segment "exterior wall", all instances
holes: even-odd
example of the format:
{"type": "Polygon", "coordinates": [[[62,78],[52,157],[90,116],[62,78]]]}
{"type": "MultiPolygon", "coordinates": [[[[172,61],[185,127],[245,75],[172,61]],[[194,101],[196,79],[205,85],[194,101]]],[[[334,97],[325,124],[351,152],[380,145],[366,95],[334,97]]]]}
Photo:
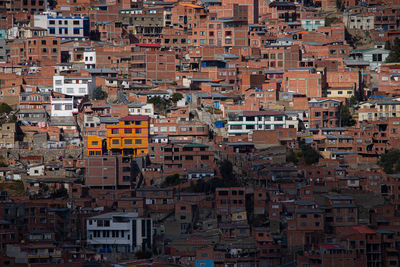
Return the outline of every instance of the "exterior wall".
{"type": "Polygon", "coordinates": [[[79,97],[82,97],[86,95],[90,95],[92,91],[94,88],[94,83],[92,80],[85,77],[75,77],[57,76],[57,75],[53,77],[53,87],[55,92],[58,92],[67,95],[79,97]]]}
{"type": "Polygon", "coordinates": [[[326,79],[324,74],[319,72],[313,72],[313,69],[307,68],[302,69],[301,67],[297,69],[291,69],[285,72],[283,79],[283,84],[282,88],[284,91],[295,92],[300,94],[304,94],[309,97],[323,97],[323,91],[325,88],[325,79],[326,79]]]}
{"type": "Polygon", "coordinates": [[[84,60],[86,68],[96,68],[96,53],[95,51],[91,51],[89,52],[84,52],[84,60]]]}
{"type": "Polygon", "coordinates": [[[254,112],[248,111],[241,115],[236,116],[230,115],[228,119],[228,135],[243,134],[248,134],[253,132],[253,130],[265,130],[272,129],[272,130],[280,128],[284,128],[286,123],[286,117],[284,114],[277,112],[254,112]]]}
{"type": "Polygon", "coordinates": [[[85,185],[96,188],[130,188],[136,184],[136,178],[134,170],[134,159],[128,156],[126,157],[118,155],[120,156],[91,156],[87,157],[86,164],[85,185]]]}
{"type": "Polygon", "coordinates": [[[240,187],[236,187],[238,188],[217,188],[216,191],[216,210],[217,214],[222,215],[228,215],[232,213],[237,212],[245,211],[245,192],[244,188],[240,187]]]}
{"type": "Polygon", "coordinates": [[[101,249],[107,248],[114,252],[133,252],[141,250],[150,250],[152,246],[152,242],[153,228],[151,219],[143,218],[139,218],[123,214],[118,217],[118,213],[114,215],[111,213],[109,218],[95,218],[97,217],[88,218],[86,223],[87,231],[87,244],[99,251],[101,249]]]}
{"type": "Polygon", "coordinates": [[[133,153],[135,155],[144,155],[148,153],[148,142],[149,130],[148,117],[147,120],[139,118],[141,120],[136,120],[137,116],[133,116],[129,121],[120,120],[118,125],[107,125],[107,150],[118,150],[124,153],[124,150],[129,153],[133,153]],[[129,149],[132,152],[128,152],[129,149]]]}
{"type": "Polygon", "coordinates": [[[325,25],[325,19],[323,18],[304,18],[306,19],[301,19],[301,26],[302,28],[307,30],[310,31],[316,30],[320,27],[324,27],[325,25]]]}
{"type": "Polygon", "coordinates": [[[339,114],[341,103],[340,105],[340,101],[331,101],[328,100],[319,102],[317,101],[314,103],[309,102],[309,128],[333,127],[339,127],[339,120],[340,114],[339,114]]]}
{"type": "Polygon", "coordinates": [[[88,156],[98,155],[102,155],[102,151],[103,147],[102,146],[103,139],[101,137],[95,136],[87,136],[87,150],[88,156]]]}
{"type": "Polygon", "coordinates": [[[375,29],[374,22],[375,18],[372,14],[371,16],[365,15],[360,15],[353,15],[349,16],[344,15],[343,17],[343,21],[347,28],[351,29],[370,30],[375,29]]]}
{"type": "Polygon", "coordinates": [[[78,112],[78,110],[75,106],[74,102],[74,98],[52,98],[51,101],[51,116],[73,116],[73,114],[78,112]]]}

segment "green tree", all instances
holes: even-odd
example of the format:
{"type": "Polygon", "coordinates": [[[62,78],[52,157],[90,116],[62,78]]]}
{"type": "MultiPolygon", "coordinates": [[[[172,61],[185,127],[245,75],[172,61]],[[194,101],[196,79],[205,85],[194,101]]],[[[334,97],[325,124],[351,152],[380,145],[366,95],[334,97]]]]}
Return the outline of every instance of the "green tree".
{"type": "Polygon", "coordinates": [[[64,198],[62,199],[68,198],[68,192],[66,188],[62,187],[54,191],[53,195],[52,193],[52,198],[64,198]]]}
{"type": "Polygon", "coordinates": [[[225,160],[221,162],[219,168],[221,175],[224,180],[227,179],[227,180],[232,179],[233,179],[233,167],[232,163],[228,160],[225,160]]]}
{"type": "Polygon", "coordinates": [[[107,93],[103,91],[101,87],[96,87],[93,92],[93,99],[98,100],[103,100],[107,98],[107,93]]]}
{"type": "Polygon", "coordinates": [[[384,49],[389,50],[393,49],[392,48],[391,42],[388,40],[385,42],[384,49]]]}
{"type": "Polygon", "coordinates": [[[8,104],[3,102],[3,103],[0,104],[0,113],[5,113],[9,114],[12,110],[12,109],[8,104]]]}
{"type": "Polygon", "coordinates": [[[352,95],[349,101],[351,106],[353,106],[357,104],[358,102],[356,96],[353,95],[353,97],[352,95]]]}
{"type": "Polygon", "coordinates": [[[147,102],[150,103],[152,103],[157,111],[161,112],[165,111],[165,110],[167,106],[167,102],[162,98],[158,96],[150,98],[147,102]]]}
{"type": "Polygon", "coordinates": [[[176,103],[182,99],[183,99],[183,95],[180,93],[174,93],[171,98],[171,101],[175,103],[176,103]]]}
{"type": "Polygon", "coordinates": [[[170,186],[174,186],[179,184],[180,183],[180,179],[179,174],[173,174],[175,175],[170,175],[166,177],[164,183],[163,181],[163,186],[165,187],[170,186]]]}
{"type": "Polygon", "coordinates": [[[51,10],[55,9],[55,8],[57,4],[57,0],[48,0],[48,5],[51,10]]]}
{"type": "Polygon", "coordinates": [[[341,10],[343,7],[343,1],[341,0],[336,0],[336,5],[337,9],[341,10]]]}
{"type": "Polygon", "coordinates": [[[391,174],[395,173],[400,172],[400,151],[398,150],[394,150],[394,149],[388,151],[380,157],[378,163],[383,169],[385,173],[391,174]]]}
{"type": "Polygon", "coordinates": [[[320,157],[319,153],[315,150],[308,144],[306,144],[304,140],[302,140],[299,142],[299,146],[302,151],[301,154],[303,156],[305,164],[310,165],[311,165],[318,162],[320,157]]]}
{"type": "Polygon", "coordinates": [[[389,55],[388,56],[385,61],[387,63],[391,63],[400,62],[400,39],[396,38],[394,41],[394,43],[389,55]]]}
{"type": "Polygon", "coordinates": [[[351,126],[355,125],[356,122],[355,121],[352,117],[352,115],[348,107],[344,105],[342,105],[340,109],[340,117],[341,125],[342,127],[351,126]]]}
{"type": "Polygon", "coordinates": [[[291,149],[290,151],[289,149],[288,155],[287,153],[286,160],[287,162],[291,162],[295,164],[299,163],[298,162],[298,159],[296,153],[291,149]]]}

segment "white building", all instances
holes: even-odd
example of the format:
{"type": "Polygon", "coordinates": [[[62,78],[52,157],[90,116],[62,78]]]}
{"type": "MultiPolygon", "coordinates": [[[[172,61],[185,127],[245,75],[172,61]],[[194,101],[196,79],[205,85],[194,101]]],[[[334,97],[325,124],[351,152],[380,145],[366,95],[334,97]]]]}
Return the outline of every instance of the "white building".
{"type": "Polygon", "coordinates": [[[77,102],[76,104],[74,98],[52,98],[51,101],[51,115],[52,117],[57,116],[73,116],[73,113],[78,113],[77,102]]]}
{"type": "Polygon", "coordinates": [[[253,130],[272,130],[281,128],[285,128],[286,122],[286,116],[283,112],[277,111],[245,111],[238,113],[228,113],[228,134],[231,135],[252,134],[253,130]]]}
{"type": "Polygon", "coordinates": [[[152,117],[154,117],[154,105],[150,103],[136,103],[128,105],[128,110],[130,115],[146,115],[152,117]]]}
{"type": "Polygon", "coordinates": [[[374,22],[375,16],[372,14],[357,14],[351,15],[346,13],[343,17],[343,21],[347,28],[351,29],[370,30],[375,29],[375,26],[374,22]]]}
{"type": "Polygon", "coordinates": [[[83,56],[84,58],[85,68],[89,69],[96,68],[96,52],[94,51],[86,51],[88,52],[84,52],[83,56]]]}
{"type": "Polygon", "coordinates": [[[71,77],[55,75],[54,77],[53,75],[53,87],[55,92],[61,93],[66,95],[78,97],[82,97],[86,95],[91,95],[94,89],[95,85],[95,84],[91,77],[71,77]]]}
{"type": "Polygon", "coordinates": [[[95,250],[109,252],[131,252],[151,250],[152,246],[153,232],[152,218],[139,218],[137,213],[131,212],[126,213],[112,212],[92,217],[87,219],[87,245],[95,250]]]}
{"type": "Polygon", "coordinates": [[[49,12],[46,14],[42,14],[34,15],[34,27],[38,27],[47,29],[47,35],[56,37],[61,38],[67,38],[80,39],[89,37],[89,17],[75,16],[64,16],[63,17],[61,13],[57,14],[56,12],[49,12]]]}

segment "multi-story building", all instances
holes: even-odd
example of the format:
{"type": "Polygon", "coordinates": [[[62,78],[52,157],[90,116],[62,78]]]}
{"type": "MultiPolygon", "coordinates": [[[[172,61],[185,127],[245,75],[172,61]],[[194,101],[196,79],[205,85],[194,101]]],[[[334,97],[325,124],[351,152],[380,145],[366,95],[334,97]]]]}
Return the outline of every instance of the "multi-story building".
{"type": "Polygon", "coordinates": [[[245,188],[241,187],[233,187],[231,188],[217,188],[215,193],[216,197],[216,211],[218,215],[231,215],[232,213],[245,211],[245,198],[246,200],[245,188]]]}
{"type": "Polygon", "coordinates": [[[374,14],[363,13],[361,14],[344,14],[343,19],[343,21],[347,28],[351,29],[370,30],[375,29],[375,25],[374,24],[375,18],[374,14]]]}
{"type": "Polygon", "coordinates": [[[47,35],[60,38],[78,38],[80,39],[89,37],[89,17],[73,16],[62,16],[62,14],[57,14],[56,12],[52,12],[56,14],[52,14],[34,15],[34,26],[47,29],[47,35]]]}
{"type": "Polygon", "coordinates": [[[394,98],[377,98],[376,100],[372,99],[366,102],[360,104],[358,112],[358,122],[367,121],[376,121],[391,118],[395,118],[400,117],[400,101],[394,98]]]}
{"type": "Polygon", "coordinates": [[[18,126],[14,123],[5,123],[1,125],[0,130],[0,148],[13,148],[15,145],[15,141],[17,140],[18,132],[18,126]]]}
{"type": "Polygon", "coordinates": [[[87,243],[89,247],[91,247],[97,251],[101,251],[119,253],[119,252],[124,253],[142,251],[151,251],[153,244],[153,224],[151,218],[139,218],[137,213],[129,212],[124,213],[112,212],[88,218],[86,221],[87,235],[87,243]]]}
{"type": "Polygon", "coordinates": [[[305,248],[309,248],[316,244],[318,244],[322,238],[322,234],[324,230],[324,215],[323,210],[319,208],[317,204],[312,201],[295,201],[295,209],[292,215],[288,221],[288,245],[292,247],[293,246],[297,246],[304,245],[305,248]]]}
{"type": "Polygon", "coordinates": [[[312,12],[304,12],[300,14],[300,18],[301,26],[303,29],[310,31],[316,30],[320,27],[324,27],[325,25],[325,18],[316,16],[316,14],[312,12]]]}
{"type": "Polygon", "coordinates": [[[46,37],[36,38],[31,38],[23,40],[15,40],[9,44],[10,50],[10,59],[11,63],[15,64],[27,62],[44,65],[54,65],[58,62],[61,62],[60,40],[57,40],[55,37],[47,36],[46,37]]]}
{"type": "Polygon", "coordinates": [[[269,110],[271,111],[245,111],[238,113],[228,113],[228,134],[232,135],[251,134],[254,130],[264,130],[284,128],[286,124],[286,116],[284,112],[275,111],[269,110]]]}
{"type": "MultiPolygon", "coordinates": [[[[188,143],[170,142],[163,147],[162,151],[163,151],[162,159],[163,172],[167,174],[170,173],[174,173],[185,174],[191,171],[195,171],[199,174],[204,173],[204,175],[200,175],[200,177],[209,176],[210,171],[214,175],[214,152],[209,150],[209,146],[201,144],[193,143],[188,143]]],[[[156,151],[152,151],[153,146],[151,146],[150,153],[150,160],[155,156],[156,151]]]]}
{"type": "Polygon", "coordinates": [[[104,155],[102,156],[96,155],[94,156],[88,156],[86,160],[85,177],[85,185],[91,188],[113,189],[114,188],[131,188],[136,186],[138,173],[138,162],[141,163],[141,158],[136,159],[131,156],[110,156],[104,155]]]}
{"type": "Polygon", "coordinates": [[[326,88],[326,76],[324,72],[317,70],[313,68],[293,68],[295,69],[290,69],[284,74],[282,87],[283,91],[293,92],[306,95],[308,97],[322,97],[326,88]]]}
{"type": "Polygon", "coordinates": [[[112,125],[107,125],[107,149],[111,154],[133,155],[138,156],[147,154],[148,150],[149,126],[149,117],[141,115],[128,115],[130,116],[123,117],[119,119],[118,124],[112,125]]]}
{"type": "Polygon", "coordinates": [[[54,91],[62,94],[81,98],[87,95],[91,95],[94,89],[95,85],[94,80],[90,77],[79,76],[77,75],[67,76],[55,75],[53,78],[53,85],[54,91]]]}
{"type": "Polygon", "coordinates": [[[69,97],[69,98],[65,97],[61,97],[55,98],[57,97],[52,97],[51,100],[51,116],[73,116],[73,114],[77,114],[78,113],[77,102],[73,97],[69,97]]]}
{"type": "Polygon", "coordinates": [[[349,196],[328,196],[328,204],[325,210],[326,214],[325,215],[325,223],[328,228],[329,226],[328,232],[332,232],[334,230],[331,228],[346,226],[354,226],[358,225],[358,210],[357,206],[353,197],[349,196]]]}
{"type": "Polygon", "coordinates": [[[333,127],[338,127],[340,119],[340,112],[341,102],[337,100],[333,99],[324,99],[318,100],[313,98],[309,103],[309,128],[333,127]]]}

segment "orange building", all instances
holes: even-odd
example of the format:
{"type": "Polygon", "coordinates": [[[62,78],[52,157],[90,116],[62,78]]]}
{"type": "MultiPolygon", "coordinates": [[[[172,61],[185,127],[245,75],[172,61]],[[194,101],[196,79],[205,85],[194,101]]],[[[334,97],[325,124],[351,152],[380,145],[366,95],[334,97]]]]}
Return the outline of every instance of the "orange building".
{"type": "Polygon", "coordinates": [[[123,117],[119,119],[119,123],[114,125],[107,125],[107,150],[112,154],[135,155],[133,156],[147,154],[148,150],[149,122],[148,116],[136,115],[128,115],[130,116],[123,117]]]}
{"type": "Polygon", "coordinates": [[[102,143],[103,145],[103,140],[101,137],[95,136],[87,136],[87,146],[88,154],[89,156],[98,155],[102,155],[103,153],[103,148],[102,143]]]}

